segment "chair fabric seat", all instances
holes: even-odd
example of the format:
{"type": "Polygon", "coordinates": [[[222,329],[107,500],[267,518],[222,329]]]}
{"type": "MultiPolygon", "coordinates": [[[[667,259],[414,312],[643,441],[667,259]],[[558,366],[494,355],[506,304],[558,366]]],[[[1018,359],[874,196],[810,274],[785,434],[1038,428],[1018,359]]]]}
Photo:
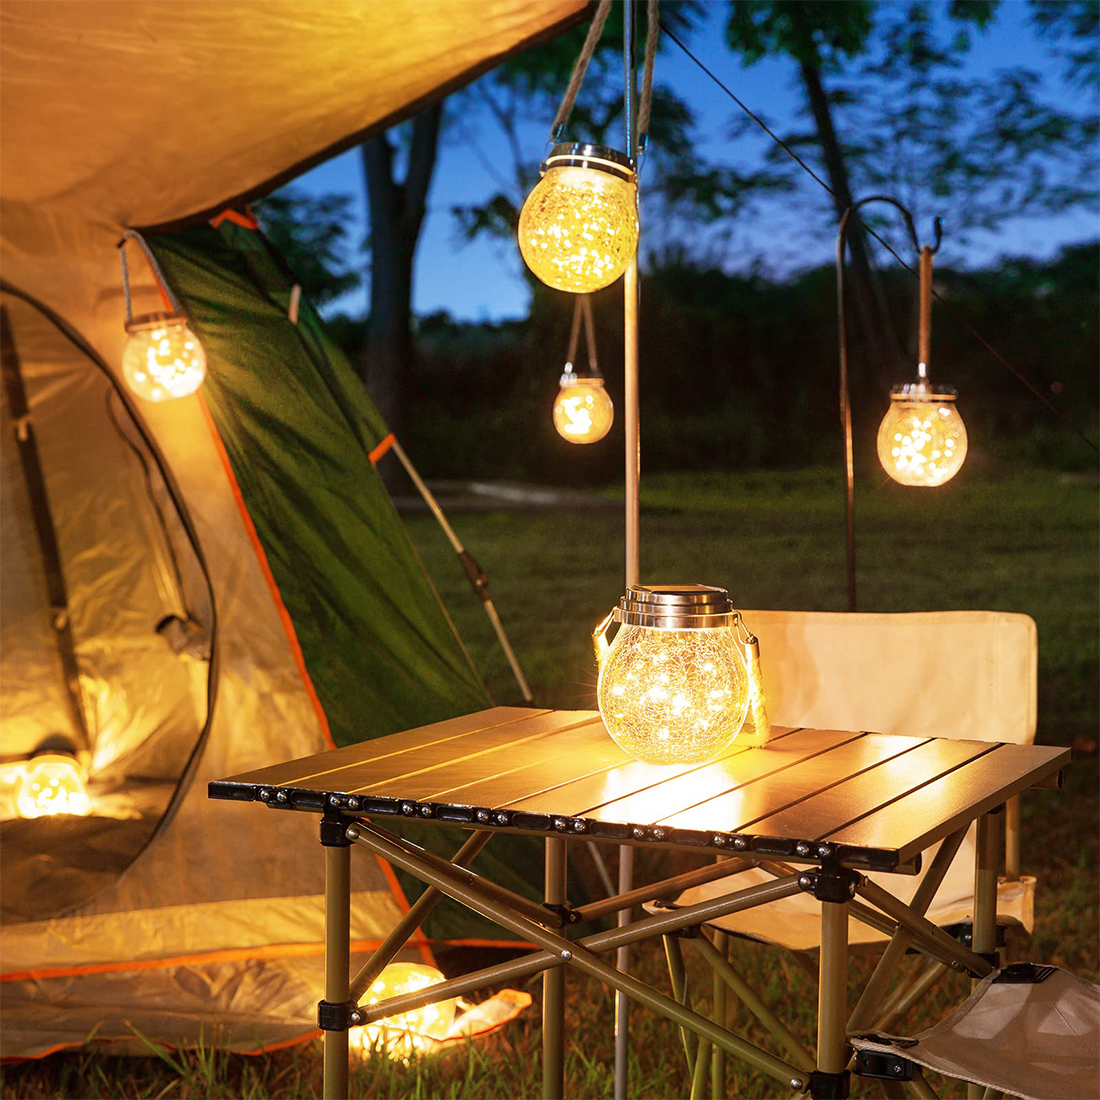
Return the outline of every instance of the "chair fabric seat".
{"type": "MultiPolygon", "coordinates": [[[[804,951],[818,949],[820,942],[820,903],[806,892],[779,901],[723,917],[711,923],[711,927],[793,950],[804,951]]],[[[973,913],[974,857],[974,831],[973,827],[965,839],[926,914],[927,918],[942,927],[971,920],[973,913]]],[[[1033,927],[1035,878],[1022,875],[1017,881],[1000,881],[998,888],[997,913],[999,922],[1014,922],[1030,933],[1033,927]]],[[[774,881],[773,876],[757,868],[750,868],[734,875],[688,889],[675,900],[678,906],[688,906],[739,889],[774,881]]],[[[922,876],[908,876],[870,872],[867,877],[906,903],[910,902],[922,876]]],[[[887,937],[873,928],[850,917],[849,926],[849,943],[863,945],[883,943],[887,937]]],[[[934,851],[929,851],[924,862],[924,869],[930,864],[934,851]]],[[[658,907],[646,906],[653,912],[659,911],[658,907]]]]}
{"type": "Polygon", "coordinates": [[[1001,970],[980,981],[967,1001],[946,1019],[912,1039],[881,1035],[851,1037],[854,1049],[874,1051],[908,1059],[928,1069],[1029,1100],[1074,1100],[1100,1096],[1100,988],[1057,967],[1041,968],[1050,972],[1042,981],[1025,984],[1005,983],[1001,970]]]}

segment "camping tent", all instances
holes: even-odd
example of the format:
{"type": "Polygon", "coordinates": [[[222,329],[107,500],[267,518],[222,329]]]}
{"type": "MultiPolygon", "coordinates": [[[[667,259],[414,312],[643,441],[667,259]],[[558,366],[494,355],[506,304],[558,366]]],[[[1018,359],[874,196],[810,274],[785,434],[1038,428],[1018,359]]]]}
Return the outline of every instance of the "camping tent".
{"type": "MultiPolygon", "coordinates": [[[[0,239],[4,308],[2,625],[3,757],[20,757],[60,735],[90,754],[93,814],[3,822],[2,1054],[24,1056],[82,1040],[99,1024],[99,1039],[142,1034],[174,1041],[208,1040],[216,1016],[223,1045],[253,1050],[298,1038],[313,1014],[322,929],[320,850],[287,815],[273,813],[258,846],[231,809],[205,800],[205,780],[483,706],[486,696],[371,467],[368,456],[385,428],[308,305],[288,316],[292,278],[244,217],[214,217],[230,199],[257,192],[406,115],[581,11],[580,0],[419,3],[40,3],[6,0],[0,10],[0,239]],[[209,353],[211,373],[203,396],[155,406],[129,399],[118,382],[123,306],[116,245],[125,227],[169,226],[147,239],[209,353]]],[[[387,868],[359,866],[352,932],[364,950],[398,917],[402,894],[387,868]]],[[[135,313],[159,308],[156,278],[133,263],[135,313]]]]}

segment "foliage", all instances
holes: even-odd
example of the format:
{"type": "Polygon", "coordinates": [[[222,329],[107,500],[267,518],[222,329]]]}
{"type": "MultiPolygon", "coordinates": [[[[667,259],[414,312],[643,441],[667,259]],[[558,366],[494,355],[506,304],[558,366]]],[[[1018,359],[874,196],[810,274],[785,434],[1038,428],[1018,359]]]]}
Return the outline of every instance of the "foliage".
{"type": "Polygon", "coordinates": [[[263,230],[294,272],[306,297],[316,306],[321,306],[361,286],[362,277],[352,264],[348,251],[352,201],[350,195],[335,193],[314,196],[297,187],[288,186],[255,203],[252,209],[263,230]]]}

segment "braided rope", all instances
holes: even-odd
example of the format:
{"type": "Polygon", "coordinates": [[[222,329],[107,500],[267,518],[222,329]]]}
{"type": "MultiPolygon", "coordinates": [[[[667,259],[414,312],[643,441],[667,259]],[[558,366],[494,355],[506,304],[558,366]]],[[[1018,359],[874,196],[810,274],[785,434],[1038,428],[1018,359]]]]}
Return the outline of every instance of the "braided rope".
{"type": "Polygon", "coordinates": [[[589,63],[594,53],[604,26],[611,9],[612,0],[600,0],[599,4],[581,51],[576,61],[564,96],[553,121],[550,134],[550,141],[557,141],[564,130],[572,111],[589,63]]]}
{"type": "Polygon", "coordinates": [[[638,117],[639,149],[644,150],[648,143],[648,131],[652,106],[653,72],[660,28],[659,17],[659,0],[647,0],[647,31],[644,56],[643,77],[638,117]]]}
{"type": "Polygon", "coordinates": [[[129,278],[129,270],[125,246],[128,240],[134,240],[141,250],[155,279],[173,311],[182,315],[184,311],[178,299],[172,291],[162,269],[143,237],[133,230],[126,230],[118,245],[121,263],[127,323],[132,322],[132,305],[129,278]]]}

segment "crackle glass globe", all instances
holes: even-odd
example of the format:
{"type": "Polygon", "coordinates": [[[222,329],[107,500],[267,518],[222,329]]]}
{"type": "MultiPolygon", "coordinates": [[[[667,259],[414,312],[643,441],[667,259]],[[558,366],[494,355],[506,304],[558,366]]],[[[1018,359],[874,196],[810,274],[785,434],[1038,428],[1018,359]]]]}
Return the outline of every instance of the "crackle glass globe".
{"type": "Polygon", "coordinates": [[[206,356],[199,340],[182,319],[164,319],[152,323],[136,325],[129,334],[122,356],[123,376],[129,388],[142,399],[158,403],[187,396],[198,390],[206,376],[206,356]]]}
{"type": "Polygon", "coordinates": [[[967,431],[952,397],[932,394],[923,399],[902,394],[892,396],[891,403],[879,427],[877,439],[878,456],[884,469],[893,480],[907,486],[932,487],[944,484],[956,475],[963,464],[967,451],[967,431]]]}
{"type": "Polygon", "coordinates": [[[622,275],[636,253],[638,241],[637,190],[633,181],[618,174],[587,167],[568,165],[549,167],[524,204],[520,214],[518,235],[521,253],[527,266],[543,283],[555,289],[576,293],[591,293],[609,285],[622,275]]]}
{"type": "Polygon", "coordinates": [[[568,374],[562,377],[561,387],[553,405],[553,423],[559,434],[566,441],[577,444],[587,444],[596,442],[604,438],[612,427],[614,411],[613,404],[606,390],[603,378],[581,377],[568,374]]]}
{"type": "MultiPolygon", "coordinates": [[[[361,1029],[360,1045],[366,1050],[380,1048],[392,1058],[403,1059],[415,1052],[432,1049],[435,1043],[447,1038],[454,1020],[457,999],[451,998],[379,1020],[361,1029]]],[[[403,994],[417,992],[444,981],[444,975],[434,967],[417,963],[396,962],[388,964],[367,991],[362,1003],[369,1005],[403,994]]]]}
{"type": "Polygon", "coordinates": [[[677,629],[622,625],[601,661],[597,689],[598,707],[609,735],[622,749],[641,761],[659,764],[696,762],[713,758],[734,740],[744,725],[749,699],[749,681],[745,662],[730,627],[677,629]]]}

